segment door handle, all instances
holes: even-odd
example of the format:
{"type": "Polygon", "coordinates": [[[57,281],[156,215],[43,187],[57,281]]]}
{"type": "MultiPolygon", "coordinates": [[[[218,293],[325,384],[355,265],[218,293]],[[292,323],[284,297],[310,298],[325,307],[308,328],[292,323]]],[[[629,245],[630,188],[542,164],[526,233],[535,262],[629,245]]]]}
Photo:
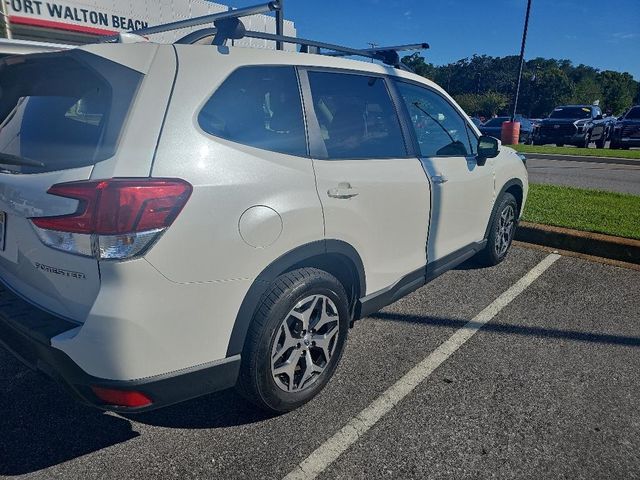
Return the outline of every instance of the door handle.
{"type": "Polygon", "coordinates": [[[330,189],[327,192],[328,196],[333,198],[340,199],[348,199],[356,196],[360,193],[356,189],[352,187],[350,183],[346,182],[340,182],[336,188],[330,189]]]}
{"type": "Polygon", "coordinates": [[[445,175],[439,174],[441,175],[434,175],[432,178],[432,182],[435,184],[443,184],[447,182],[449,180],[448,179],[445,175]]]}

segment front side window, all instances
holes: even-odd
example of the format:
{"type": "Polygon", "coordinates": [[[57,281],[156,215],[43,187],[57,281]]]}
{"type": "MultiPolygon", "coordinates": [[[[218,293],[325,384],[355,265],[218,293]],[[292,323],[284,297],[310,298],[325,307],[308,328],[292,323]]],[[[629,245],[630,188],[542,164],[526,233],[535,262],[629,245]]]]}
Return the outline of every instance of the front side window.
{"type": "Polygon", "coordinates": [[[467,156],[472,154],[469,136],[466,123],[462,117],[447,100],[434,91],[407,83],[397,82],[398,90],[409,112],[420,148],[421,156],[426,157],[449,156],[467,156]]]}
{"type": "Polygon", "coordinates": [[[266,150],[301,156],[307,156],[306,137],[301,102],[296,73],[293,67],[263,66],[247,66],[234,71],[222,84],[203,107],[198,117],[199,126],[209,134],[235,142],[266,150]]]}
{"type": "Polygon", "coordinates": [[[376,158],[394,158],[405,157],[407,153],[398,117],[383,78],[351,74],[320,72],[308,72],[314,107],[329,158],[339,159],[376,158]]]}

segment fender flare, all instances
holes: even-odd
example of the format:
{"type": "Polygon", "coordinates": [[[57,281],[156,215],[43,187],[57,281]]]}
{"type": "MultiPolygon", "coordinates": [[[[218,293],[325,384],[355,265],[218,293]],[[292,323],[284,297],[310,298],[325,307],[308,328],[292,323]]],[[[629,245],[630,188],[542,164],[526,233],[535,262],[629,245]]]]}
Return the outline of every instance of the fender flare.
{"type": "Polygon", "coordinates": [[[493,224],[498,207],[501,199],[509,188],[513,186],[517,186],[521,188],[524,193],[523,182],[517,178],[513,178],[505,182],[496,198],[485,232],[484,239],[487,240],[488,238],[491,226],[493,224]]]}
{"type": "Polygon", "coordinates": [[[254,315],[270,285],[277,277],[312,258],[335,254],[346,257],[355,267],[358,279],[358,290],[362,296],[366,293],[366,284],[364,266],[361,258],[353,246],[343,241],[337,240],[320,240],[300,246],[280,256],[265,268],[256,278],[247,292],[241,304],[237,314],[229,341],[226,356],[229,357],[234,355],[241,354],[244,346],[246,335],[254,315]]]}

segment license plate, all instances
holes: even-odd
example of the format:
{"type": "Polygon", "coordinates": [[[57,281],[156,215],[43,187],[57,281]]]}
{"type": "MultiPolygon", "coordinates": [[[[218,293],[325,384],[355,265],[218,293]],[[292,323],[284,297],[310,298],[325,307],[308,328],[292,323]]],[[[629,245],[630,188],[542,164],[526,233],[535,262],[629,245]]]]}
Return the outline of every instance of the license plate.
{"type": "Polygon", "coordinates": [[[0,251],[4,251],[5,249],[6,226],[6,214],[4,211],[0,211],[0,251]]]}

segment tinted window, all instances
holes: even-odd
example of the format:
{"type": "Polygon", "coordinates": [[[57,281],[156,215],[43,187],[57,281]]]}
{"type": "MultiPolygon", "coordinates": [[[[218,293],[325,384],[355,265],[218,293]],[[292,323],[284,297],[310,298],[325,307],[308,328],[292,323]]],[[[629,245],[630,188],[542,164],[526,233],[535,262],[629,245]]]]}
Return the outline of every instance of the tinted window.
{"type": "Polygon", "coordinates": [[[471,154],[472,150],[470,145],[466,122],[450,103],[437,93],[431,90],[409,84],[398,82],[398,89],[408,109],[416,133],[422,157],[445,156],[466,156],[471,154]]]}
{"type": "Polygon", "coordinates": [[[26,167],[6,166],[12,170],[23,173],[42,172],[88,166],[112,156],[115,152],[121,130],[142,75],[123,66],[80,51],[60,54],[32,55],[21,57],[10,57],[0,62],[0,152],[6,154],[42,162],[46,167],[26,167]]]}
{"type": "Polygon", "coordinates": [[[580,119],[591,118],[591,108],[587,107],[556,107],[553,111],[549,117],[551,118],[574,119],[580,119]]]}
{"type": "Polygon", "coordinates": [[[626,114],[625,118],[628,119],[640,119],[640,107],[634,107],[626,114]]]}
{"type": "Polygon", "coordinates": [[[309,72],[309,79],[314,106],[329,158],[384,158],[403,157],[407,154],[397,114],[383,79],[378,77],[337,73],[309,72]]]}
{"type": "Polygon", "coordinates": [[[489,127],[499,127],[505,122],[510,120],[510,118],[508,117],[497,117],[491,119],[484,124],[484,126],[489,127]]]}
{"type": "Polygon", "coordinates": [[[279,67],[252,66],[241,68],[233,72],[222,84],[204,106],[198,117],[201,128],[208,133],[235,142],[267,150],[302,156],[307,155],[305,131],[300,97],[296,73],[293,67],[279,67]]]}

